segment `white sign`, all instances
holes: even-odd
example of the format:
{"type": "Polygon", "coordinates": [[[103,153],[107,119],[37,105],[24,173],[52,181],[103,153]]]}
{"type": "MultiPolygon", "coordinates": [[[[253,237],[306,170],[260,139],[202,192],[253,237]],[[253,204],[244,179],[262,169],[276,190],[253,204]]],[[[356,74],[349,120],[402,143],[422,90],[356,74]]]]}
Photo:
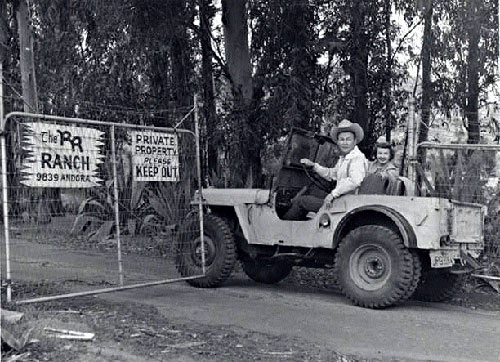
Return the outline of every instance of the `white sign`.
{"type": "Polygon", "coordinates": [[[133,171],[133,176],[136,181],[179,181],[179,176],[178,138],[176,133],[162,133],[150,131],[134,131],[130,133],[132,137],[133,171]]]}
{"type": "Polygon", "coordinates": [[[36,187],[87,188],[97,186],[102,181],[97,174],[97,166],[103,162],[104,156],[100,149],[104,144],[102,139],[104,132],[90,128],[59,125],[33,122],[31,123],[24,123],[25,129],[23,149],[29,154],[23,161],[23,166],[21,183],[27,186],[36,187]]]}

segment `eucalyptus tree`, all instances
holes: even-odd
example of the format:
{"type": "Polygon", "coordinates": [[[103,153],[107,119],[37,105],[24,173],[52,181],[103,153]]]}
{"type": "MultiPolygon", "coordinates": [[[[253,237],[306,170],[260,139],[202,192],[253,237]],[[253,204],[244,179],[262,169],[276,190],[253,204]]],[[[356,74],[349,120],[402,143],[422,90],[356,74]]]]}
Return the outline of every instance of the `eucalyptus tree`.
{"type": "Polygon", "coordinates": [[[480,104],[487,101],[487,93],[493,84],[498,81],[497,67],[499,54],[498,34],[499,30],[498,15],[498,1],[492,0],[471,0],[461,1],[443,1],[440,8],[446,27],[438,28],[436,32],[436,45],[440,51],[436,52],[435,69],[436,86],[439,91],[437,97],[445,111],[458,106],[464,113],[464,124],[467,130],[469,143],[478,143],[480,139],[480,121],[479,116],[480,104]]]}
{"type": "Polygon", "coordinates": [[[324,1],[322,5],[324,16],[322,24],[327,42],[332,45],[329,49],[329,54],[333,59],[337,59],[341,70],[337,74],[337,79],[331,79],[331,88],[338,90],[332,97],[340,97],[343,101],[337,101],[339,115],[350,118],[360,123],[365,131],[366,138],[361,146],[367,153],[377,136],[384,133],[388,134],[396,123],[403,121],[402,117],[404,113],[400,111],[404,106],[408,93],[405,84],[408,78],[408,64],[400,60],[405,58],[408,51],[406,44],[407,34],[402,34],[401,25],[396,19],[402,15],[412,29],[415,15],[407,1],[389,2],[385,0],[369,1],[324,1]],[[393,12],[397,11],[397,18],[393,12]]]}
{"type": "Polygon", "coordinates": [[[231,86],[232,102],[226,125],[228,131],[225,135],[226,149],[232,149],[233,161],[230,166],[236,177],[243,175],[245,170],[249,170],[246,180],[233,178],[233,184],[257,185],[261,183],[260,176],[262,172],[261,160],[265,148],[292,126],[319,128],[316,113],[319,78],[318,51],[316,46],[318,39],[316,27],[317,15],[315,8],[311,2],[301,0],[290,3],[286,1],[222,1],[222,19],[224,26],[224,38],[229,82],[231,86]],[[248,40],[248,23],[251,27],[251,44],[248,40]]]}

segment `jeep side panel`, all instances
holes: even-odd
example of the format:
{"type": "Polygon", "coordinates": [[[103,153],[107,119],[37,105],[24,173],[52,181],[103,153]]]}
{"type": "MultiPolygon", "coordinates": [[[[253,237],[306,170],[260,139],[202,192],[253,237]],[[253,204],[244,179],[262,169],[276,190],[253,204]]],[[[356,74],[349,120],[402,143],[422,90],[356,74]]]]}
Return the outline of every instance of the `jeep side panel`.
{"type": "MultiPolygon", "coordinates": [[[[243,204],[235,206],[239,221],[245,235],[250,244],[278,245],[283,244],[294,246],[332,248],[338,241],[333,240],[333,236],[339,226],[347,218],[371,216],[378,212],[393,220],[403,236],[407,247],[416,247],[420,249],[441,249],[441,237],[448,235],[450,231],[449,218],[451,203],[447,200],[435,198],[408,197],[379,195],[347,195],[335,200],[330,210],[321,209],[308,221],[288,221],[279,219],[273,208],[268,205],[243,204]],[[320,217],[326,213],[330,217],[329,227],[320,227],[320,217]],[[409,237],[413,233],[416,238],[416,242],[409,237]],[[390,210],[385,213],[380,209],[390,210]],[[374,212],[368,214],[367,209],[374,212]],[[402,230],[402,228],[409,228],[409,230],[402,230]]],[[[482,241],[470,235],[466,235],[462,228],[464,242],[474,243],[482,241]]],[[[475,215],[478,211],[474,209],[468,211],[469,215],[475,215]]]]}
{"type": "Polygon", "coordinates": [[[482,221],[480,205],[458,203],[438,198],[378,195],[346,195],[336,199],[329,210],[321,209],[308,221],[289,221],[280,219],[271,200],[269,190],[233,189],[206,189],[203,194],[205,204],[230,207],[234,208],[243,233],[249,244],[331,248],[336,246],[342,234],[342,227],[348,228],[360,224],[377,223],[377,220],[370,220],[378,215],[391,219],[400,231],[406,246],[430,250],[447,249],[441,242],[442,237],[453,237],[453,242],[463,244],[462,249],[482,249],[481,231],[482,221]],[[324,213],[329,217],[329,226],[320,226],[320,219],[324,213]],[[462,227],[466,221],[468,228],[462,227]],[[356,217],[358,220],[350,224],[356,217]]]}

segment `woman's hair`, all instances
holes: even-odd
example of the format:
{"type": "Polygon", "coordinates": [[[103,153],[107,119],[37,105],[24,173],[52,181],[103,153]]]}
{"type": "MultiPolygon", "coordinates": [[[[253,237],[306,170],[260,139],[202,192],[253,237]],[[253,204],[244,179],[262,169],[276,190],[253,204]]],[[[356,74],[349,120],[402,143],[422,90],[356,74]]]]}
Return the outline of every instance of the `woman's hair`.
{"type": "Polygon", "coordinates": [[[382,143],[376,143],[375,148],[375,156],[376,158],[376,153],[378,148],[389,149],[390,151],[390,155],[389,160],[392,160],[394,157],[394,149],[389,143],[385,143],[386,142],[382,143]]]}

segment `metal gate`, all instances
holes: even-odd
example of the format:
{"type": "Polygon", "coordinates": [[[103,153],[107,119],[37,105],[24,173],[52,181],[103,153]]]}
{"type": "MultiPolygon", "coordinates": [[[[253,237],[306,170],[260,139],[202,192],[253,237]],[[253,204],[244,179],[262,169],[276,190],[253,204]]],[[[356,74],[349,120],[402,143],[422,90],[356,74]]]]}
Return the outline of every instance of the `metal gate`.
{"type": "Polygon", "coordinates": [[[7,290],[7,300],[23,303],[94,294],[161,284],[201,277],[205,270],[202,207],[192,214],[190,201],[195,191],[201,192],[199,137],[196,115],[194,130],[143,126],[20,112],[12,112],[7,115],[1,124],[2,202],[3,226],[2,259],[2,278],[7,290]],[[182,247],[182,232],[200,239],[201,255],[196,275],[180,276],[175,265],[181,252],[191,252],[190,248],[182,247]],[[188,216],[195,219],[188,230],[182,227],[188,216]]]}

